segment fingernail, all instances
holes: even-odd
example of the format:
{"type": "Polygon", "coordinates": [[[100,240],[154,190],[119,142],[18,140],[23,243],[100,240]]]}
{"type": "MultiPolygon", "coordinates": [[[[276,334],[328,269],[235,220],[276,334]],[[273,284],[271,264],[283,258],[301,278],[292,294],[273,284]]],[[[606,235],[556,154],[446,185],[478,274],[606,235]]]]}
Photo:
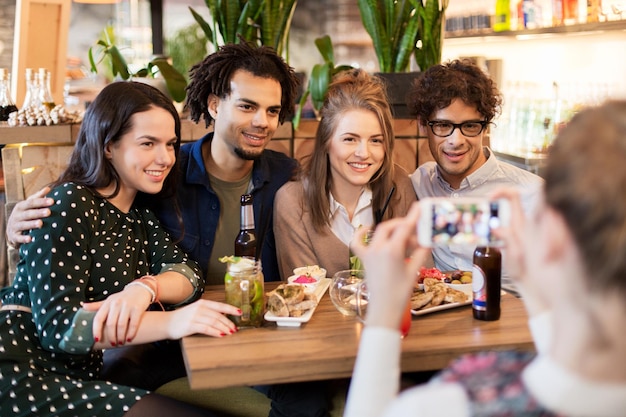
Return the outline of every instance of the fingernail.
{"type": "Polygon", "coordinates": [[[221,333],[220,336],[223,337],[227,335],[225,333],[221,333]]]}
{"type": "Polygon", "coordinates": [[[127,342],[131,343],[129,342],[132,342],[132,340],[133,339],[129,338],[128,337],[127,342]]]}
{"type": "Polygon", "coordinates": [[[95,337],[94,340],[96,343],[99,342],[99,338],[97,337],[95,337]]]}
{"type": "Polygon", "coordinates": [[[236,311],[240,314],[242,314],[242,310],[240,309],[239,309],[236,311]]]}
{"type": "Polygon", "coordinates": [[[231,329],[230,332],[232,334],[234,334],[236,331],[236,329],[231,329]]]}
{"type": "Polygon", "coordinates": [[[111,342],[111,346],[114,347],[116,346],[116,343],[115,342],[111,342]]]}

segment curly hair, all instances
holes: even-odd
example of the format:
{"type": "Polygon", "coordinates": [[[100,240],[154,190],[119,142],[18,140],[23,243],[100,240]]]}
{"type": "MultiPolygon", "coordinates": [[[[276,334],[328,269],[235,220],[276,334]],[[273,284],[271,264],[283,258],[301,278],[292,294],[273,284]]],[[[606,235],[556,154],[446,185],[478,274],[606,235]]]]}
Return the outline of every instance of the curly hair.
{"type": "MultiPolygon", "coordinates": [[[[316,134],[313,153],[305,160],[302,175],[307,181],[304,206],[310,210],[313,225],[318,231],[322,231],[325,226],[329,225],[330,195],[332,180],[328,152],[331,140],[338,124],[349,110],[362,109],[373,112],[378,118],[382,131],[385,156],[381,167],[372,177],[369,182],[373,194],[372,203],[373,207],[382,207],[384,200],[393,186],[393,180],[395,171],[393,159],[394,140],[393,119],[387,98],[383,81],[377,77],[359,69],[354,69],[338,73],[332,80],[320,112],[321,118],[316,134]]],[[[385,219],[393,217],[391,204],[384,217],[385,219]]]]}
{"type": "Polygon", "coordinates": [[[478,112],[483,116],[485,121],[490,122],[501,112],[502,96],[495,83],[479,67],[467,60],[454,60],[447,63],[433,66],[421,74],[414,80],[407,96],[407,103],[410,114],[418,118],[421,124],[425,126],[434,113],[449,106],[453,100],[460,99],[469,106],[475,106],[478,112]]]}
{"type": "Polygon", "coordinates": [[[197,123],[203,115],[207,128],[213,120],[208,109],[208,99],[211,93],[222,99],[231,93],[230,81],[237,70],[243,70],[249,72],[258,77],[273,79],[279,82],[282,90],[281,109],[278,121],[283,122],[287,116],[292,115],[294,111],[299,81],[294,71],[272,48],[265,46],[257,46],[242,39],[240,43],[221,46],[216,52],[208,55],[199,63],[193,66],[190,71],[190,82],[187,87],[187,97],[186,106],[190,111],[190,118],[197,123]]]}

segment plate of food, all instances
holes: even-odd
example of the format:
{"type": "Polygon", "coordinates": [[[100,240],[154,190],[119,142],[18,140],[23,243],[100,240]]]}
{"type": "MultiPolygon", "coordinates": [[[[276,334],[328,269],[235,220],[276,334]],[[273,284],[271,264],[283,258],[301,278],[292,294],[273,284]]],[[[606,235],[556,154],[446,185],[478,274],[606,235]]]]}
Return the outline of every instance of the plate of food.
{"type": "Polygon", "coordinates": [[[422,289],[416,287],[411,298],[411,313],[416,316],[423,315],[443,310],[469,305],[472,303],[472,299],[471,284],[469,290],[462,290],[453,288],[442,281],[435,278],[425,278],[423,282],[422,289]]]}
{"type": "Polygon", "coordinates": [[[298,327],[310,320],[320,300],[330,285],[331,279],[327,278],[322,278],[312,291],[308,291],[304,285],[288,283],[279,285],[276,289],[266,294],[267,298],[267,310],[264,316],[265,320],[275,322],[278,326],[293,327],[298,327]]]}
{"type": "Polygon", "coordinates": [[[421,267],[417,276],[417,283],[416,287],[421,290],[423,290],[423,281],[427,278],[431,278],[436,279],[448,285],[452,288],[467,292],[467,291],[471,292],[472,275],[472,271],[463,271],[459,270],[451,271],[442,271],[435,267],[431,268],[421,267]]]}

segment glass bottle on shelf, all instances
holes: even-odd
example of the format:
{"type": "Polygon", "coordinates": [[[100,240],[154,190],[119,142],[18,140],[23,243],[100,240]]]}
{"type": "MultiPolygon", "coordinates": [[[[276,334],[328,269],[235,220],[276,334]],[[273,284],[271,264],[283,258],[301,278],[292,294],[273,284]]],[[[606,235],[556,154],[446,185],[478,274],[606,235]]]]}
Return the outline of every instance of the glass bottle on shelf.
{"type": "Polygon", "coordinates": [[[38,89],[37,75],[32,68],[26,68],[25,73],[26,90],[24,100],[22,105],[22,109],[37,108],[39,107],[39,98],[38,89]]]}
{"type": "Polygon", "coordinates": [[[39,100],[40,104],[44,105],[49,111],[53,109],[56,105],[52,96],[50,85],[51,73],[45,68],[39,68],[38,73],[39,77],[39,100]]]}
{"type": "Polygon", "coordinates": [[[18,109],[13,100],[10,89],[10,74],[6,68],[0,68],[0,121],[8,121],[10,113],[18,111],[18,109]]]}

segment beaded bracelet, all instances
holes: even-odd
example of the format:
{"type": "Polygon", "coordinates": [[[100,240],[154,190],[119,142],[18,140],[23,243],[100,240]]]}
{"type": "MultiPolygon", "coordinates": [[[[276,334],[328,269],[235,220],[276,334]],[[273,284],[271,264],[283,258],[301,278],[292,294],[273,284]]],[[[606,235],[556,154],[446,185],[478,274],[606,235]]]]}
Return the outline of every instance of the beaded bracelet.
{"type": "Polygon", "coordinates": [[[142,277],[136,280],[136,281],[141,282],[145,280],[150,282],[154,284],[153,290],[155,294],[155,298],[153,302],[159,302],[159,288],[157,278],[151,275],[146,275],[142,277]]]}
{"type": "Polygon", "coordinates": [[[151,296],[151,300],[150,302],[151,304],[155,302],[156,298],[156,294],[154,290],[147,284],[138,280],[136,280],[126,284],[125,288],[135,285],[136,286],[140,286],[145,289],[149,292],[151,296]]]}

